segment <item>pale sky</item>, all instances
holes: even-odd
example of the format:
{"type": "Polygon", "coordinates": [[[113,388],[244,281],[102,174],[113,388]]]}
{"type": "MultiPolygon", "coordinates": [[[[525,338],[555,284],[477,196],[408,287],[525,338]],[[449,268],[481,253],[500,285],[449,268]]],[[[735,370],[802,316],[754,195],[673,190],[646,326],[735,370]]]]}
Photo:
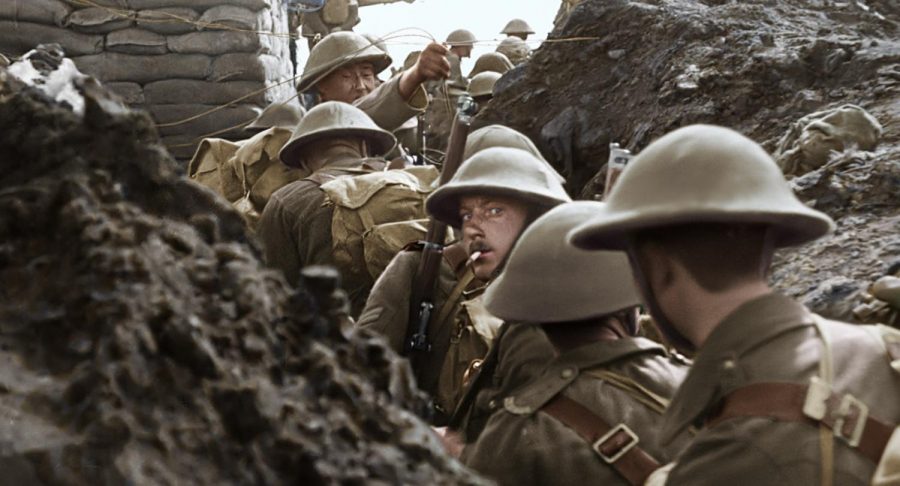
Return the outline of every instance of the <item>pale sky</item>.
{"type": "MultiPolygon", "coordinates": [[[[471,58],[463,60],[462,73],[468,73],[479,55],[495,50],[497,43],[506,36],[499,33],[510,19],[519,18],[526,20],[537,33],[530,36],[528,42],[532,49],[536,49],[552,28],[552,24],[560,4],[560,0],[415,0],[414,3],[399,2],[392,4],[360,7],[361,22],[353,29],[360,34],[370,33],[382,37],[402,29],[418,28],[426,31],[439,41],[444,41],[449,33],[458,28],[465,28],[473,32],[479,41],[485,41],[476,45],[471,58]]],[[[424,32],[413,30],[404,30],[385,42],[396,67],[400,67],[409,52],[421,49],[429,40],[419,37],[424,32]]],[[[305,62],[307,54],[302,52],[301,65],[305,62]]],[[[301,43],[304,51],[306,43],[301,43]]]]}

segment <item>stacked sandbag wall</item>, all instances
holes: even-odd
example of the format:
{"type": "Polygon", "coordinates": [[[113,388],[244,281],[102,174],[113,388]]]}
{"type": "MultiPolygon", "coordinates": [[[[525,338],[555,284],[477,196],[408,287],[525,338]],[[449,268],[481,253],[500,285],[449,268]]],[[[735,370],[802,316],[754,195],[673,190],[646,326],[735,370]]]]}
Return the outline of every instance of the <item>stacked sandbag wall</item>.
{"type": "Polygon", "coordinates": [[[208,136],[237,139],[246,137],[240,126],[254,118],[260,109],[272,102],[291,99],[294,95],[289,48],[287,12],[281,0],[1,0],[0,6],[0,52],[10,57],[19,56],[41,43],[59,43],[82,71],[97,77],[134,107],[143,108],[151,113],[164,143],[178,159],[190,159],[201,137],[208,136]]]}

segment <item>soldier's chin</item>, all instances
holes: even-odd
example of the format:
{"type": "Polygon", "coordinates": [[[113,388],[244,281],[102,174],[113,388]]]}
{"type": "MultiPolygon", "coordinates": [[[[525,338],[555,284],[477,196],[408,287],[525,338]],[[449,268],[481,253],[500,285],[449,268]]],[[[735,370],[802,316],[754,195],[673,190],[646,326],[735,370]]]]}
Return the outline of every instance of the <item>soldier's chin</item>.
{"type": "Polygon", "coordinates": [[[492,276],[497,267],[497,262],[490,257],[482,257],[473,264],[473,272],[476,277],[481,280],[489,280],[492,276]]]}

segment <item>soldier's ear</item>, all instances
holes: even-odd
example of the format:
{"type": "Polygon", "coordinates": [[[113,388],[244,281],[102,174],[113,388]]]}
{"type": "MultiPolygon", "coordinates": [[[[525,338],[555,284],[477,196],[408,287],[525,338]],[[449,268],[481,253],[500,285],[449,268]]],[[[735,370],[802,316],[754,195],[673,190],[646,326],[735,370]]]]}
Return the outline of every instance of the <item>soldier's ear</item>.
{"type": "Polygon", "coordinates": [[[653,241],[644,241],[635,248],[635,255],[637,262],[641,267],[641,272],[644,276],[653,293],[658,296],[676,284],[686,271],[671,255],[667,253],[662,245],[653,241]]]}

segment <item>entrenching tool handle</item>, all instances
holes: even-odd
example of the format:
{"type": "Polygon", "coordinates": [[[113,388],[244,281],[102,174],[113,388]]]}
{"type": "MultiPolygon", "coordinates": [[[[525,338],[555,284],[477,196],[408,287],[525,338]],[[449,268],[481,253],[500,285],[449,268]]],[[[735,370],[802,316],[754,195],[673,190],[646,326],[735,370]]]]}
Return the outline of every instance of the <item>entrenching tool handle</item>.
{"type": "MultiPolygon", "coordinates": [[[[429,221],[429,228],[423,246],[422,255],[413,284],[410,313],[403,354],[410,358],[413,370],[418,377],[421,366],[419,362],[432,349],[427,334],[427,328],[434,311],[434,295],[443,253],[443,246],[447,232],[447,225],[431,217],[429,221]]],[[[447,153],[443,163],[439,184],[443,185],[451,179],[463,161],[463,156],[475,106],[474,102],[469,96],[464,96],[459,99],[457,114],[451,130],[447,153]]]]}

